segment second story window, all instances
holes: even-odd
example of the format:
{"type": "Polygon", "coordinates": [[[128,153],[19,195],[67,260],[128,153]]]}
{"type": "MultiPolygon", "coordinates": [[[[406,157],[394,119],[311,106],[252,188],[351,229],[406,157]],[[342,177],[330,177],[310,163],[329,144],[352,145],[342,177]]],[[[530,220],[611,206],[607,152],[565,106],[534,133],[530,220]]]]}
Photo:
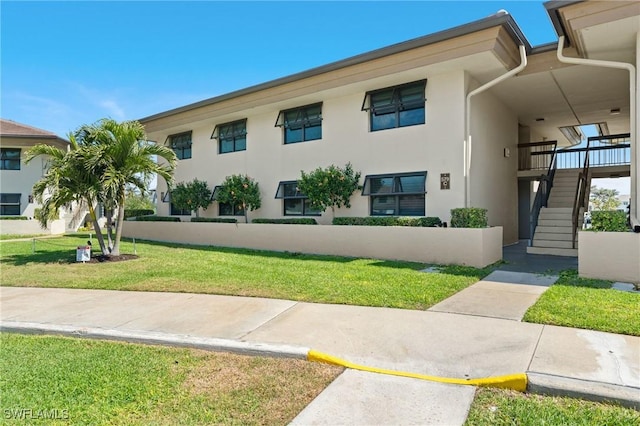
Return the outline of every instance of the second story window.
{"type": "Polygon", "coordinates": [[[171,135],[167,138],[168,145],[174,152],[179,160],[186,159],[190,159],[192,156],[192,132],[188,131],[183,133],[171,135]]]}
{"type": "Polygon", "coordinates": [[[215,127],[211,139],[218,139],[218,152],[219,154],[246,150],[246,137],[247,133],[246,128],[247,119],[244,119],[228,123],[218,125],[215,127]]]}
{"type": "Polygon", "coordinates": [[[322,137],[322,103],[315,104],[281,111],[278,116],[275,126],[283,128],[284,134],[284,143],[288,144],[321,139],[322,137]]]}
{"type": "Polygon", "coordinates": [[[370,130],[374,131],[416,125],[425,123],[425,96],[426,80],[368,92],[366,93],[362,108],[363,111],[368,111],[370,116],[370,130]]]}
{"type": "Polygon", "coordinates": [[[21,165],[20,162],[21,148],[0,148],[0,170],[20,170],[21,165]]]}

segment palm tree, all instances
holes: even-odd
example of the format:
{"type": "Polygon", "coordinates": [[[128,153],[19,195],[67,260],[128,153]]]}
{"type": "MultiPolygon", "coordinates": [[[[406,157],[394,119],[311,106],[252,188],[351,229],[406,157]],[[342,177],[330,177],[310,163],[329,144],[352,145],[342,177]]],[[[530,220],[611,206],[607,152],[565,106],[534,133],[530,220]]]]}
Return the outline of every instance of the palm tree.
{"type": "Polygon", "coordinates": [[[76,134],[83,142],[85,146],[91,147],[98,153],[87,165],[96,175],[100,176],[101,192],[107,206],[116,209],[116,230],[111,255],[120,255],[120,245],[124,216],[124,207],[127,187],[137,187],[142,193],[146,192],[151,175],[156,174],[164,179],[171,185],[177,160],[174,152],[169,148],[147,141],[143,125],[136,121],[125,121],[120,123],[112,119],[102,119],[93,125],[81,127],[76,134]],[[156,162],[156,158],[163,158],[167,164],[161,165],[156,162]]]}
{"type": "Polygon", "coordinates": [[[49,168],[45,176],[34,184],[33,191],[35,197],[42,206],[37,218],[44,228],[48,221],[57,215],[61,207],[73,202],[80,203],[84,202],[88,205],[90,218],[97,236],[102,253],[106,255],[108,251],[101,233],[94,206],[101,192],[100,177],[86,168],[87,161],[96,153],[91,150],[80,146],[74,134],[69,134],[70,149],[65,151],[49,145],[41,144],[36,145],[25,153],[25,164],[37,157],[44,156],[48,158],[49,168]]]}

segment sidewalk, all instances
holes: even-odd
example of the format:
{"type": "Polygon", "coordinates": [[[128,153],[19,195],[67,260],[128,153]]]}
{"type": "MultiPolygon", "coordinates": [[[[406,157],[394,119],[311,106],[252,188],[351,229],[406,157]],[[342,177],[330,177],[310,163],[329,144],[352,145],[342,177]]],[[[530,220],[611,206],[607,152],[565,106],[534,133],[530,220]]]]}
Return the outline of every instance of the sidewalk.
{"type": "MultiPolygon", "coordinates": [[[[367,366],[445,377],[478,378],[527,372],[531,389],[594,399],[611,399],[640,409],[640,338],[592,331],[519,322],[523,313],[552,282],[553,278],[497,270],[483,280],[426,311],[303,303],[269,299],[173,293],[154,293],[89,290],[0,287],[0,325],[3,331],[42,332],[199,347],[240,352],[300,357],[310,348],[367,366]]],[[[463,424],[473,397],[475,388],[348,370],[336,380],[293,421],[299,424],[463,424]]]]}

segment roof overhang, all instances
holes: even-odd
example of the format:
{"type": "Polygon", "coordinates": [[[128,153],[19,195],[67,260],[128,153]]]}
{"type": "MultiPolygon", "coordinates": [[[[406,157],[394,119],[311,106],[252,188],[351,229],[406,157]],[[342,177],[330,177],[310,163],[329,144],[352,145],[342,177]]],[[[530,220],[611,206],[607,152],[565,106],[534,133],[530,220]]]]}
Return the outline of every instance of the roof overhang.
{"type": "Polygon", "coordinates": [[[0,146],[23,147],[31,147],[40,144],[44,144],[54,146],[61,149],[66,150],[70,144],[69,141],[63,139],[53,135],[52,136],[42,135],[16,135],[6,134],[0,136],[0,146]]]}

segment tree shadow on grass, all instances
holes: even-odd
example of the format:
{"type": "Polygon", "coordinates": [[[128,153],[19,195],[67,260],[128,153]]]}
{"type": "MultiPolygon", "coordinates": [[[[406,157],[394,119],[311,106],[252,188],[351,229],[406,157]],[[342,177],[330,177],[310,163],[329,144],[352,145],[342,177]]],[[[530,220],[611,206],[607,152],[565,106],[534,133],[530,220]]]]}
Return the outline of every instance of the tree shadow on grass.
{"type": "Polygon", "coordinates": [[[68,264],[75,263],[76,255],[75,250],[72,254],[67,250],[57,250],[53,251],[45,251],[28,254],[22,254],[6,256],[2,258],[2,264],[9,264],[15,266],[20,266],[33,263],[50,264],[68,264]]]}

